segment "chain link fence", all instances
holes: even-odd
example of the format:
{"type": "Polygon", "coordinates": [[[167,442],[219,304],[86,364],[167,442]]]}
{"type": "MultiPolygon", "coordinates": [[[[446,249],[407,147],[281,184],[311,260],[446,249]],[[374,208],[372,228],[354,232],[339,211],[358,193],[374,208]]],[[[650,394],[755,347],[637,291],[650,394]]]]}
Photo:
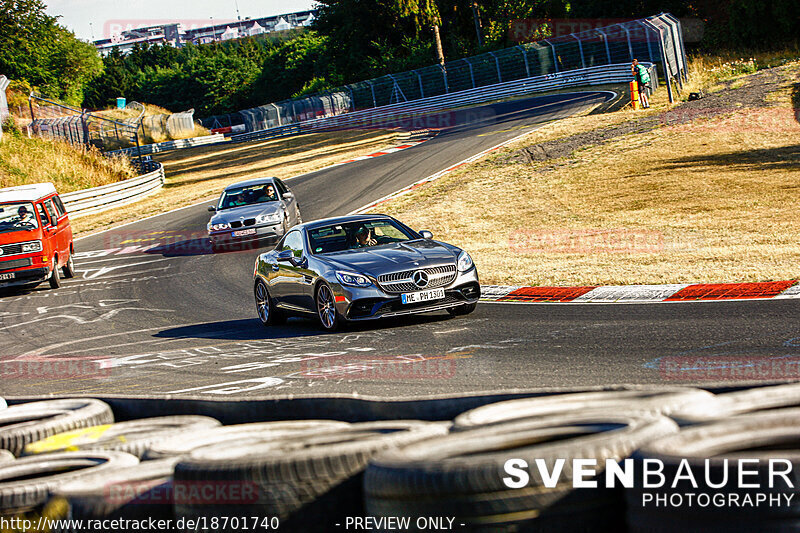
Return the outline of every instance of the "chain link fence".
{"type": "Polygon", "coordinates": [[[352,112],[468,90],[537,76],[557,74],[577,69],[631,62],[634,58],[657,65],[668,89],[670,101],[674,101],[673,84],[681,87],[687,76],[685,53],[679,20],[668,14],[661,14],[656,16],[517,46],[450,62],[355,83],[325,93],[273,103],[227,115],[213,116],[202,121],[205,126],[213,129],[243,124],[250,132],[352,112]]]}

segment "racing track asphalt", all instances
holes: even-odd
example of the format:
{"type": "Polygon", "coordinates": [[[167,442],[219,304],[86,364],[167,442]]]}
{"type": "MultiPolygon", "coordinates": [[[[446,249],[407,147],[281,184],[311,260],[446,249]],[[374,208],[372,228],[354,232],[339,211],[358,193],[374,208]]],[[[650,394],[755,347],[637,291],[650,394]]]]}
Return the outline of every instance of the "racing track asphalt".
{"type": "MultiPolygon", "coordinates": [[[[252,295],[252,267],[257,249],[212,255],[206,245],[156,247],[146,253],[120,248],[122,241],[145,244],[202,238],[208,217],[204,204],[155,217],[77,241],[79,275],[56,292],[43,287],[26,294],[0,298],[1,395],[88,394],[172,394],[222,398],[295,394],[355,394],[393,398],[427,394],[469,392],[519,388],[603,385],[625,383],[673,383],[750,380],[757,365],[762,379],[795,378],[800,367],[800,304],[795,300],[707,302],[664,304],[481,304],[471,316],[452,319],[443,313],[352,326],[338,334],[322,334],[311,320],[291,319],[286,326],[263,329],[255,317],[252,295]]],[[[491,105],[436,117],[443,125],[456,124],[432,140],[411,149],[308,174],[288,182],[299,198],[305,220],[346,213],[548,121],[567,116],[605,99],[603,93],[582,93],[533,98],[491,105]]]]}

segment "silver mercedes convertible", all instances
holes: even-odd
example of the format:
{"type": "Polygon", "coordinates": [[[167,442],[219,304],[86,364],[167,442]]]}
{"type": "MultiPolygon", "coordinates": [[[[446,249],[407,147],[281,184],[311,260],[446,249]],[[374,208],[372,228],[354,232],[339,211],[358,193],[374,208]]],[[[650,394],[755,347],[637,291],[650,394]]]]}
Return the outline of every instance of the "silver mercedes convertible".
{"type": "Polygon", "coordinates": [[[288,316],[316,316],[325,330],[336,330],[343,322],[367,320],[403,315],[445,310],[454,315],[463,315],[474,311],[480,296],[480,288],[477,270],[469,254],[455,246],[433,240],[430,231],[416,232],[395,219],[384,215],[357,215],[322,220],[298,225],[291,229],[272,251],[260,255],[256,260],[254,275],[254,293],[257,312],[262,323],[267,326],[284,322],[288,316]]]}

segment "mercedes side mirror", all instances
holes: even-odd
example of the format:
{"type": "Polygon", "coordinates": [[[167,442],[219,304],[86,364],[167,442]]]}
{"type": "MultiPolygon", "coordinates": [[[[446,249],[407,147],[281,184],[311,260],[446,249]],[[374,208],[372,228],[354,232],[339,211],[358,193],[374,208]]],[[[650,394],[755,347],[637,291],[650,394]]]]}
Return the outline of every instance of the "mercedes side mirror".
{"type": "Polygon", "coordinates": [[[430,240],[433,238],[433,233],[427,230],[423,230],[419,232],[421,233],[420,234],[423,239],[430,240]]]}
{"type": "Polygon", "coordinates": [[[211,212],[215,212],[217,211],[216,206],[212,205],[208,207],[208,211],[211,212]]]}
{"type": "Polygon", "coordinates": [[[280,252],[279,252],[276,257],[277,261],[282,262],[292,262],[294,258],[294,253],[290,250],[284,250],[280,252]]]}

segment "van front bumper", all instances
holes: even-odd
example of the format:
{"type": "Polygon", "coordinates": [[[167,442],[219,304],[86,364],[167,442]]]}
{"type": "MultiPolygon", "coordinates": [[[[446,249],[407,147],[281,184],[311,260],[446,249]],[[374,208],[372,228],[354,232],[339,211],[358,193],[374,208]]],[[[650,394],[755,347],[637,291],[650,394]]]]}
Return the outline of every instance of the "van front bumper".
{"type": "Polygon", "coordinates": [[[0,288],[5,288],[30,285],[42,283],[49,278],[51,273],[48,267],[38,267],[21,270],[5,271],[0,270],[0,278],[13,274],[12,279],[0,279],[0,288]]]}

